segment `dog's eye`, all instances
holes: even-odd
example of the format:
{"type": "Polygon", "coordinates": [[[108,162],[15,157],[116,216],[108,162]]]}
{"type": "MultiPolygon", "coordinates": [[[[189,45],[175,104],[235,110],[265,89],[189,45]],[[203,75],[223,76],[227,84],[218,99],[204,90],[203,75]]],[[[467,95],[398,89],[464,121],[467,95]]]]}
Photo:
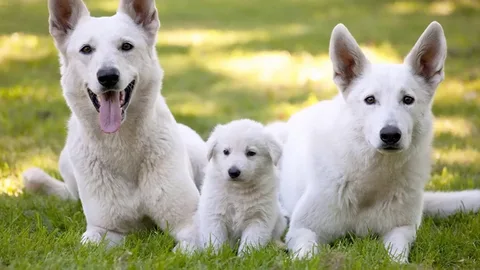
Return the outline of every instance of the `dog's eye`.
{"type": "Polygon", "coordinates": [[[223,151],[224,155],[228,156],[230,153],[231,152],[227,149],[224,149],[223,151]]]}
{"type": "Polygon", "coordinates": [[[404,104],[409,105],[413,104],[415,100],[413,97],[409,96],[404,96],[402,101],[403,101],[404,104]]]}
{"type": "Polygon", "coordinates": [[[372,105],[376,103],[376,100],[374,96],[369,96],[364,99],[366,100],[364,100],[367,105],[372,105]]]}
{"type": "Polygon", "coordinates": [[[133,49],[134,47],[133,45],[127,42],[123,42],[125,43],[122,43],[121,48],[122,51],[129,51],[133,49]]]}
{"type": "Polygon", "coordinates": [[[256,155],[256,152],[252,151],[247,151],[246,154],[246,156],[251,157],[256,155]]]}
{"type": "Polygon", "coordinates": [[[81,53],[87,55],[92,53],[93,52],[93,48],[89,45],[84,45],[80,50],[81,53]]]}

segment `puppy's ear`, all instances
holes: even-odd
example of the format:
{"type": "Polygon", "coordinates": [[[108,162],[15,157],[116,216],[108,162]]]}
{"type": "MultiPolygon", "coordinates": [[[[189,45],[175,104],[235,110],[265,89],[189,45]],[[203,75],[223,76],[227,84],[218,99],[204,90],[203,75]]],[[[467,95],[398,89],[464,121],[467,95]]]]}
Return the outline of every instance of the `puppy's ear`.
{"type": "Polygon", "coordinates": [[[434,91],[438,85],[444,78],[444,65],[447,54],[447,43],[442,26],[438,22],[433,21],[422,34],[412,49],[406,57],[404,63],[408,64],[411,68],[413,73],[423,78],[427,84],[432,87],[434,91]]]}
{"type": "Polygon", "coordinates": [[[362,75],[365,69],[369,64],[368,58],[366,58],[358,44],[354,38],[343,24],[337,24],[332,31],[329,48],[329,55],[333,66],[334,82],[345,97],[348,93],[349,87],[355,79],[362,75]]]}
{"type": "Polygon", "coordinates": [[[222,126],[220,124],[216,126],[215,127],[211,133],[206,143],[207,147],[207,158],[209,162],[213,156],[217,144],[217,140],[218,134],[222,126]]]}
{"type": "Polygon", "coordinates": [[[51,35],[54,39],[58,49],[63,50],[63,46],[67,37],[75,28],[78,22],[81,18],[85,16],[89,16],[89,12],[82,0],[48,0],[49,18],[49,31],[51,35]]]}
{"type": "Polygon", "coordinates": [[[153,46],[155,44],[157,32],[160,26],[158,15],[154,0],[121,0],[117,12],[124,13],[130,16],[135,23],[143,28],[146,32],[148,36],[149,45],[153,46]]]}
{"type": "Polygon", "coordinates": [[[264,135],[266,139],[267,149],[268,147],[269,154],[275,166],[276,165],[277,165],[281,157],[282,153],[282,146],[281,144],[275,136],[269,132],[265,131],[264,135]]]}

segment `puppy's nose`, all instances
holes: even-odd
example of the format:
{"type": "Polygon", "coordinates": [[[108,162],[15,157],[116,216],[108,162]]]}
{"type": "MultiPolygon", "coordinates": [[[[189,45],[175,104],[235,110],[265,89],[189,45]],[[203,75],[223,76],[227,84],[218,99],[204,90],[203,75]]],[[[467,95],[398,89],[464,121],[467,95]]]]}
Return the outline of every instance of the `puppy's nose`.
{"type": "Polygon", "coordinates": [[[231,166],[233,167],[229,168],[228,172],[229,176],[233,179],[236,178],[240,176],[241,172],[236,166],[231,166]]]}
{"type": "Polygon", "coordinates": [[[393,145],[399,141],[401,137],[401,131],[397,127],[389,125],[385,127],[380,130],[380,137],[383,142],[388,145],[393,145]]]}
{"type": "Polygon", "coordinates": [[[97,73],[97,78],[99,83],[106,88],[111,88],[115,86],[118,83],[120,74],[119,70],[116,68],[111,67],[107,67],[105,68],[101,68],[97,73]]]}

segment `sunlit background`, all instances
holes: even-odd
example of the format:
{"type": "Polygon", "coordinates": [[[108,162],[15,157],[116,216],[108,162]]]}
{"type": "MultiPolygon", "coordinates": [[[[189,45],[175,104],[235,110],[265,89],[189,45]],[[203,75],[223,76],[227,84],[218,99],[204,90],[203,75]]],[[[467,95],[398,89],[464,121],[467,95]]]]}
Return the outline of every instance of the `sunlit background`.
{"type": "MultiPolygon", "coordinates": [[[[479,134],[480,115],[480,2],[475,0],[439,1],[430,0],[404,1],[271,0],[253,1],[231,0],[162,0],[157,3],[161,24],[157,46],[160,61],[166,73],[162,92],[177,120],[194,128],[206,139],[214,125],[245,117],[261,121],[286,120],[293,113],[322,99],[332,97],[337,91],[332,81],[331,64],[328,57],[328,44],[331,31],[337,23],[342,22],[348,27],[372,62],[400,62],[430,22],[437,19],[444,28],[448,43],[448,55],[446,65],[446,79],[441,85],[436,95],[434,107],[436,118],[435,130],[434,173],[428,188],[455,189],[480,186],[480,143],[479,134]]],[[[21,172],[27,167],[39,166],[58,178],[57,160],[64,143],[66,134],[65,125],[70,113],[61,94],[57,53],[48,32],[46,0],[0,0],[0,194],[19,196],[22,192],[21,172]]],[[[109,15],[115,12],[118,1],[86,1],[92,15],[97,16],[109,15]]]]}

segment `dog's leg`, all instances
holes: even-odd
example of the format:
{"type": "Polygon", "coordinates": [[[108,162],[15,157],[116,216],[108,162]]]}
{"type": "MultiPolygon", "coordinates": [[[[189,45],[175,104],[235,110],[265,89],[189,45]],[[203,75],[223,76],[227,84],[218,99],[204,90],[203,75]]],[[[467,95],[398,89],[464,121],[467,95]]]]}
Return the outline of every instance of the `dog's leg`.
{"type": "Polygon", "coordinates": [[[274,241],[277,246],[283,249],[287,246],[285,244],[281,239],[281,238],[287,226],[286,218],[281,214],[283,213],[279,213],[276,221],[272,235],[274,241]]]}
{"type": "Polygon", "coordinates": [[[228,236],[226,226],[223,221],[217,218],[207,217],[202,217],[200,228],[200,233],[201,243],[202,247],[206,247],[210,246],[213,248],[214,252],[218,252],[223,245],[228,242],[228,236]]]}
{"type": "Polygon", "coordinates": [[[81,244],[99,244],[103,240],[107,241],[107,247],[113,247],[122,244],[124,240],[125,235],[121,233],[110,231],[106,229],[100,227],[89,225],[87,225],[87,231],[82,235],[81,244]]]}
{"type": "Polygon", "coordinates": [[[415,226],[411,225],[407,226],[396,227],[392,230],[383,236],[383,240],[385,247],[388,251],[391,258],[395,261],[399,263],[408,263],[408,258],[410,246],[414,241],[416,236],[416,230],[415,226]]]}
{"type": "Polygon", "coordinates": [[[246,226],[246,227],[242,234],[239,248],[238,252],[240,256],[245,255],[250,249],[254,249],[264,247],[271,240],[272,232],[270,228],[265,224],[261,222],[253,222],[246,226]]]}
{"type": "Polygon", "coordinates": [[[24,185],[27,191],[33,193],[43,193],[49,195],[55,195],[63,199],[67,199],[78,200],[79,198],[75,180],[71,166],[68,159],[65,148],[61,153],[59,160],[59,166],[60,172],[65,182],[60,181],[52,177],[41,169],[36,167],[30,168],[23,172],[23,177],[24,185]]]}
{"type": "Polygon", "coordinates": [[[306,192],[302,196],[295,207],[292,214],[288,231],[286,235],[286,240],[288,248],[293,254],[294,257],[298,259],[307,259],[312,257],[318,250],[318,244],[327,244],[327,239],[324,237],[320,237],[317,235],[318,227],[324,217],[322,215],[318,210],[323,208],[321,206],[317,206],[318,203],[315,195],[306,192]]]}

